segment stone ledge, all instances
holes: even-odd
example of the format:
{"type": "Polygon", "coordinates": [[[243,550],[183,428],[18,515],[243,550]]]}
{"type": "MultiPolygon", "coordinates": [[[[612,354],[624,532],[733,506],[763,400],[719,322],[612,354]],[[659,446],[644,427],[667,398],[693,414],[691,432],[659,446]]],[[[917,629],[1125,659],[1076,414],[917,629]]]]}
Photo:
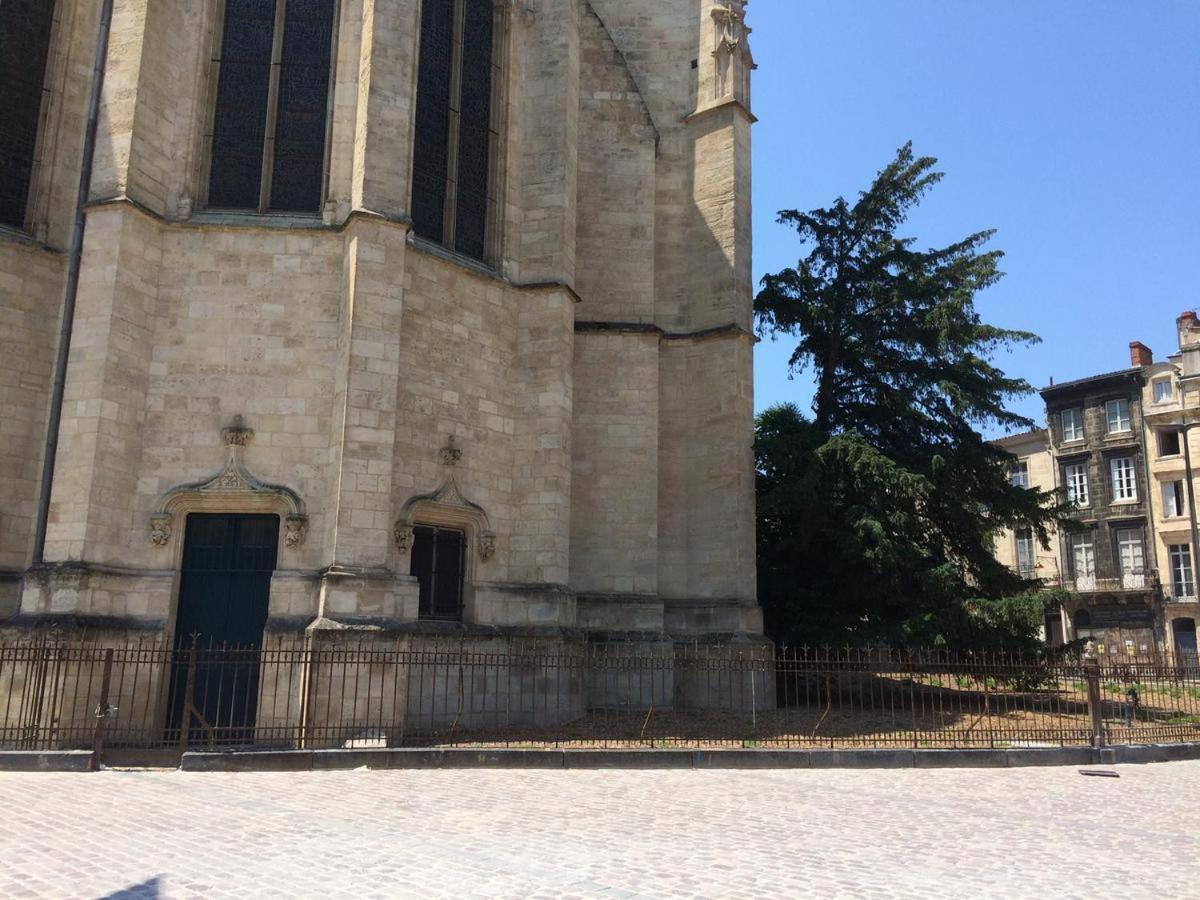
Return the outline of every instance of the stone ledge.
{"type": "Polygon", "coordinates": [[[87,771],[89,762],[92,756],[91,750],[73,750],[71,751],[0,751],[0,772],[36,772],[41,771],[50,772],[87,771]]]}
{"type": "MultiPolygon", "coordinates": [[[[924,749],[706,750],[674,749],[481,749],[437,748],[185,753],[179,767],[186,771],[288,771],[370,769],[475,768],[747,769],[824,768],[882,769],[887,768],[987,768],[1132,764],[1200,759],[1200,742],[1174,745],[1126,745],[1098,750],[1087,747],[928,750],[924,749]]],[[[87,751],[57,753],[0,753],[0,771],[86,770],[87,751]],[[5,757],[23,758],[22,767],[5,768],[5,757]]]]}

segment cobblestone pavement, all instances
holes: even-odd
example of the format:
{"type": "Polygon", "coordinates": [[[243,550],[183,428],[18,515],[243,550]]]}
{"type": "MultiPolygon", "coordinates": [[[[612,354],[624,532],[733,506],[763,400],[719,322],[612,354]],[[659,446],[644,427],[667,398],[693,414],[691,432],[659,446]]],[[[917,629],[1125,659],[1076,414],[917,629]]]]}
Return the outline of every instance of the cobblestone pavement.
{"type": "Polygon", "coordinates": [[[2,774],[0,783],[0,897],[385,896],[442,897],[778,897],[1198,897],[1200,888],[1200,762],[1119,767],[1121,779],[1082,777],[1076,769],[847,771],[586,771],[452,770],[247,774],[117,771],[94,774],[2,774]]]}

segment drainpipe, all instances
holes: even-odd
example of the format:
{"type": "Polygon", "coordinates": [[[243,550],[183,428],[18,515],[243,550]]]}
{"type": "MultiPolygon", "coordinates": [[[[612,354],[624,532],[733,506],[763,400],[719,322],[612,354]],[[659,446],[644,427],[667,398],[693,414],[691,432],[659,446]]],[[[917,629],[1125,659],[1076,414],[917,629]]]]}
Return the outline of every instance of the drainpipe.
{"type": "Polygon", "coordinates": [[[54,372],[36,522],[33,565],[43,563],[51,493],[58,444],[67,367],[79,281],[85,221],[85,208],[90,190],[98,128],[98,120],[113,10],[113,0],[103,0],[92,75],[74,226],[68,264],[67,281],[54,372]]]}

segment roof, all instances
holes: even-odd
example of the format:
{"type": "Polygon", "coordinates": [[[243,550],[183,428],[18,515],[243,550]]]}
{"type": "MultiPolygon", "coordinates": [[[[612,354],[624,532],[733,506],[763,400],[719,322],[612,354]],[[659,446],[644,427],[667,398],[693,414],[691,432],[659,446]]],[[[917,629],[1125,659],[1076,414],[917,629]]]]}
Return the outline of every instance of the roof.
{"type": "Polygon", "coordinates": [[[1142,376],[1143,367],[1132,367],[1065,382],[1049,385],[1041,389],[1039,393],[1044,397],[1048,393],[1056,392],[1083,387],[1108,380],[1128,379],[1134,376],[1142,376]]]}
{"type": "Polygon", "coordinates": [[[1047,432],[1045,428],[1034,428],[1026,431],[1003,436],[992,440],[991,443],[998,446],[1005,447],[1026,442],[1037,439],[1048,440],[1047,432]]]}

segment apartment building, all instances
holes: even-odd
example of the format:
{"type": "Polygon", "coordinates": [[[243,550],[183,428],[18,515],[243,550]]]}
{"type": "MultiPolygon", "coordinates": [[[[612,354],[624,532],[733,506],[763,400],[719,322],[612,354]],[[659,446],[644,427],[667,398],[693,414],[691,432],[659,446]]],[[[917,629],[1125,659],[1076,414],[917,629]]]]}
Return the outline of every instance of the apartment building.
{"type": "MultiPolygon", "coordinates": [[[[1004,564],[1028,579],[1039,579],[1048,583],[1058,583],[1062,576],[1062,570],[1058,536],[1054,533],[1049,547],[1043,547],[1030,527],[1014,529],[1006,529],[997,536],[995,543],[995,555],[1004,564]]],[[[1013,483],[1021,487],[1053,490],[1058,484],[1047,430],[1043,428],[1008,436],[995,442],[1014,456],[1010,476],[1013,483]]],[[[1061,609],[1047,615],[1044,625],[1044,638],[1054,647],[1065,642],[1068,624],[1061,609]]]]}
{"type": "Polygon", "coordinates": [[[996,442],[1013,454],[1013,482],[1032,487],[1059,488],[1075,509],[1078,527],[1057,532],[1050,552],[1036,546],[1029,531],[1006,532],[997,539],[996,557],[1026,576],[1066,588],[1068,594],[1057,619],[1048,616],[1045,638],[1052,644],[1081,638],[1093,638],[1105,653],[1169,652],[1190,663],[1197,659],[1197,536],[1194,460],[1200,460],[1200,323],[1193,311],[1178,318],[1179,350],[1158,363],[1149,347],[1136,340],[1130,344],[1130,367],[1048,386],[1041,391],[1046,411],[1046,429],[1003,438],[996,442]]]}

